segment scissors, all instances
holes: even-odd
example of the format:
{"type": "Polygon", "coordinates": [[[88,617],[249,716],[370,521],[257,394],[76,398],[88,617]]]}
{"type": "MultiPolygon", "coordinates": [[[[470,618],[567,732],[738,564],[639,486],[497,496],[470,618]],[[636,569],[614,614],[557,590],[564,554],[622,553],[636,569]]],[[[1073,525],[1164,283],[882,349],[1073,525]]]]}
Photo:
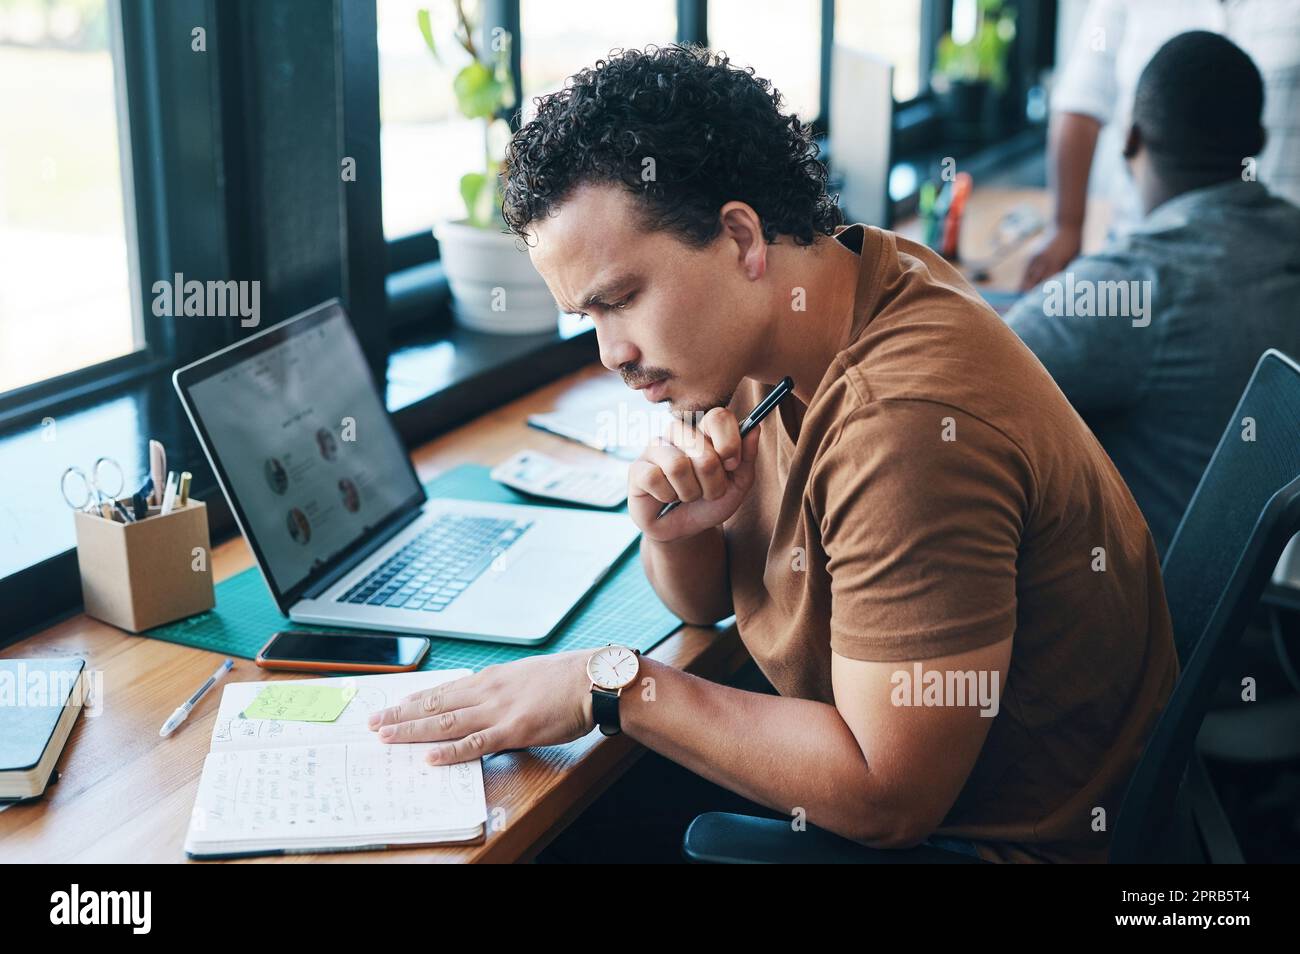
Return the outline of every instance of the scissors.
{"type": "Polygon", "coordinates": [[[63,472],[60,483],[61,491],[66,503],[74,510],[92,512],[98,508],[104,517],[110,518],[113,508],[122,515],[124,522],[134,522],[133,518],[117,499],[124,486],[123,472],[119,463],[111,457],[100,457],[95,460],[89,475],[79,467],[70,466],[63,472]]]}

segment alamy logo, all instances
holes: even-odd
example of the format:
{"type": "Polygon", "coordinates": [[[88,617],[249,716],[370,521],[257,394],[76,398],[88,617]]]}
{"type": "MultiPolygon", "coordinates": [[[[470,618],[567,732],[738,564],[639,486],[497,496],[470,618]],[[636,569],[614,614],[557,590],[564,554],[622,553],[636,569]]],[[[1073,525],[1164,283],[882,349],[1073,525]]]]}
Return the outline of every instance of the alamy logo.
{"type": "Polygon", "coordinates": [[[36,668],[29,670],[25,662],[19,661],[14,668],[0,671],[0,708],[29,708],[62,706],[66,704],[80,704],[86,717],[96,717],[102,713],[103,693],[103,670],[85,670],[81,673],[71,670],[36,668]]]}
{"type": "Polygon", "coordinates": [[[50,922],[56,925],[131,925],[134,934],[149,934],[151,927],[151,891],[93,891],[81,892],[78,884],[73,883],[70,891],[58,891],[51,894],[50,922]]]}
{"type": "Polygon", "coordinates": [[[154,282],[151,288],[153,293],[152,312],[156,317],[239,317],[241,328],[257,327],[260,322],[260,281],[211,281],[185,280],[183,273],[175,273],[173,281],[161,280],[154,282]]]}
{"type": "Polygon", "coordinates": [[[1109,281],[1077,280],[1072,272],[1065,272],[1064,281],[1057,279],[1045,281],[1043,287],[1043,312],[1048,317],[1126,317],[1132,319],[1132,327],[1145,327],[1150,324],[1151,280],[1125,280],[1109,281]]]}
{"type": "Polygon", "coordinates": [[[903,707],[979,707],[981,717],[995,718],[999,710],[999,672],[995,670],[923,670],[921,662],[915,662],[910,670],[897,670],[891,676],[891,701],[893,705],[903,707]]]}

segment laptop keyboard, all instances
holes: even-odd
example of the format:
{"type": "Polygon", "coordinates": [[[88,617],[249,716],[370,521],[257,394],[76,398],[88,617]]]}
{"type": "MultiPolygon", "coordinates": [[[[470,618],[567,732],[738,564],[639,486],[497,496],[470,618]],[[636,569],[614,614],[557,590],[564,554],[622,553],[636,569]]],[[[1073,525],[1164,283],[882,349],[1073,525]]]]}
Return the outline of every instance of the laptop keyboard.
{"type": "Polygon", "coordinates": [[[532,524],[505,518],[442,514],[427,528],[349,590],[337,598],[338,602],[375,605],[427,612],[440,612],[449,605],[502,554],[518,541],[532,524]]]}

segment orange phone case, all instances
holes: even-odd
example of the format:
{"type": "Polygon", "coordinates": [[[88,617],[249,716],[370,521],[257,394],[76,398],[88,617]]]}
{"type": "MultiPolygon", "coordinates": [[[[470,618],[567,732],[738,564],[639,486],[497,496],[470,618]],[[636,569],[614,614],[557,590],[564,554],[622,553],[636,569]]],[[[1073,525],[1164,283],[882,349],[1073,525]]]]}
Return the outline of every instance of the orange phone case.
{"type": "Polygon", "coordinates": [[[431,644],[427,637],[416,637],[425,639],[425,647],[413,663],[407,666],[398,666],[368,663],[348,663],[282,659],[269,660],[264,655],[266,650],[282,632],[293,632],[282,631],[274,634],[260,650],[254,660],[258,667],[271,670],[285,670],[311,672],[376,673],[388,673],[416,671],[427,655],[431,644]]]}

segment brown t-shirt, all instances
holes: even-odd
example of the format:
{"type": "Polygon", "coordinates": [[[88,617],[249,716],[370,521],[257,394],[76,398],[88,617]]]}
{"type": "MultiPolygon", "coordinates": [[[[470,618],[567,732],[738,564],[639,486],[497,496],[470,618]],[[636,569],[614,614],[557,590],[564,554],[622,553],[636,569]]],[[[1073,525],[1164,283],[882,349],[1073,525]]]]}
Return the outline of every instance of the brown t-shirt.
{"type": "MultiPolygon", "coordinates": [[[[850,225],[835,236],[861,257],[850,343],[836,356],[808,405],[789,395],[761,430],[755,489],[724,527],[738,632],[758,665],[781,694],[833,703],[831,653],[862,660],[904,663],[968,651],[1015,636],[1001,702],[978,760],[938,833],[975,840],[986,859],[1103,861],[1110,843],[1094,809],[1103,808],[1105,828],[1112,831],[1129,777],[1177,677],[1177,661],[1155,548],[1142,515],[1110,459],[1036,358],[947,262],[923,246],[876,228],[850,225]]],[[[771,388],[746,378],[730,406],[742,416],[771,388]]]]}

